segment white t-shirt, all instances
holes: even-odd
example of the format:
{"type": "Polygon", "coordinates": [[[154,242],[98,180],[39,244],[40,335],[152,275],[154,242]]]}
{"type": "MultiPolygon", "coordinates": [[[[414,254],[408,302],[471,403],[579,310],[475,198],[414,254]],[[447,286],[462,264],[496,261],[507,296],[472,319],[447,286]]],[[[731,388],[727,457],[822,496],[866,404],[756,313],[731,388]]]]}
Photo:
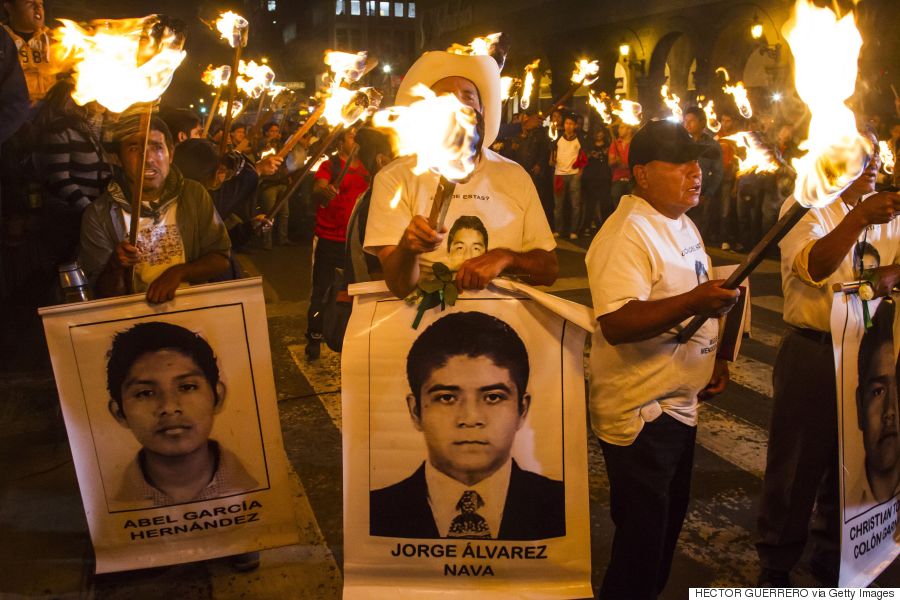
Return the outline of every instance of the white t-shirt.
{"type": "MultiPolygon", "coordinates": [[[[539,249],[553,251],[556,245],[532,180],[521,166],[485,148],[482,157],[469,180],[456,186],[445,220],[448,233],[442,246],[436,251],[421,255],[419,261],[425,275],[429,273],[432,262],[442,262],[454,269],[456,260],[452,260],[450,248],[457,236],[452,227],[459,217],[475,217],[489,234],[483,244],[467,243],[469,256],[476,247],[476,255],[494,248],[505,248],[518,252],[539,249]]],[[[397,245],[405,229],[416,214],[428,217],[440,176],[430,172],[415,176],[412,170],[416,157],[402,157],[379,171],[374,180],[364,245],[366,252],[374,253],[378,247],[397,245]]],[[[471,235],[474,230],[470,228],[468,237],[484,238],[483,234],[471,235]]]]}
{"type": "MultiPolygon", "coordinates": [[[[697,425],[697,395],[709,382],[713,371],[718,340],[718,320],[711,319],[684,345],[676,341],[675,336],[690,320],[652,339],[612,346],[604,338],[598,322],[595,326],[590,359],[591,387],[590,411],[593,430],[598,437],[612,445],[631,445],[642,429],[645,421],[653,421],[663,412],[690,426],[697,425]]],[[[634,195],[626,195],[592,242],[585,259],[596,318],[612,313],[633,300],[646,301],[660,300],[688,292],[709,278],[710,263],[697,228],[686,215],[674,220],[664,216],[643,199],[634,195]]]]}
{"type": "MultiPolygon", "coordinates": [[[[835,229],[851,210],[841,199],[821,209],[810,209],[790,232],[780,241],[782,283],[784,298],[784,321],[796,327],[812,329],[823,332],[831,332],[830,324],[833,296],[832,283],[858,280],[860,271],[854,268],[854,261],[858,261],[861,248],[865,268],[884,266],[900,262],[898,247],[900,243],[900,219],[894,219],[889,223],[869,226],[859,237],[857,243],[848,255],[844,257],[837,270],[824,280],[815,282],[808,272],[808,254],[814,243],[835,229]]],[[[792,195],[784,203],[781,210],[782,215],[795,203],[792,195]]]]}
{"type": "MultiPolygon", "coordinates": [[[[173,265],[186,263],[184,245],[176,222],[177,202],[172,202],[162,212],[156,220],[149,217],[141,217],[136,244],[141,253],[141,262],[134,266],[134,292],[140,292],[146,291],[150,284],[165,271],[173,265]]],[[[130,230],[130,222],[131,216],[122,211],[126,231],[130,230]]],[[[180,287],[188,285],[183,283],[180,287]]]]}
{"type": "Polygon", "coordinates": [[[555,175],[571,175],[580,173],[579,169],[572,167],[577,159],[581,146],[577,136],[568,141],[565,137],[560,137],[557,142],[555,169],[555,175]]]}

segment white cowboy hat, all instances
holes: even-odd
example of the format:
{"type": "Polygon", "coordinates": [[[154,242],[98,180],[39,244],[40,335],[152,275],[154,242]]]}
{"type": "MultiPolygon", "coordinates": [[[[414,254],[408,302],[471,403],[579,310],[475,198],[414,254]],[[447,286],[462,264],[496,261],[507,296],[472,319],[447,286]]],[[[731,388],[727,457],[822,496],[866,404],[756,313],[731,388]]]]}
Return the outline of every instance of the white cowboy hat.
{"type": "Polygon", "coordinates": [[[482,105],[485,130],[483,147],[488,148],[495,140],[499,131],[501,107],[500,70],[495,58],[484,55],[463,55],[440,51],[431,51],[423,54],[410,68],[404,77],[396,94],[395,105],[406,106],[419,99],[410,92],[416,84],[422,83],[429,88],[441,79],[453,76],[463,77],[473,82],[478,90],[482,105]]]}

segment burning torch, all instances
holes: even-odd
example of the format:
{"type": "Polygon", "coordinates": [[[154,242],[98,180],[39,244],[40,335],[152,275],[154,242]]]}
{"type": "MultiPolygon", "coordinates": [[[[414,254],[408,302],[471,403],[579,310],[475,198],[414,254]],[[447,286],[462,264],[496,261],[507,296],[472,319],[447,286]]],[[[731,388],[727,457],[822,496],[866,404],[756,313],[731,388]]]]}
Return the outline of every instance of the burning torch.
{"type": "Polygon", "coordinates": [[[237,75],[240,71],[242,50],[248,44],[249,22],[238,14],[230,11],[224,13],[216,20],[215,25],[221,36],[234,50],[234,57],[231,72],[233,76],[229,78],[227,89],[227,108],[224,119],[222,135],[219,148],[220,154],[225,154],[232,124],[232,109],[237,93],[237,75]]]}
{"type": "MultiPolygon", "coordinates": [[[[839,19],[830,8],[818,8],[809,0],[798,0],[791,18],[782,29],[795,58],[795,83],[798,94],[809,107],[811,115],[808,137],[800,146],[808,152],[803,156],[792,161],[797,174],[793,196],[794,201],[723,285],[727,289],[736,289],[761,261],[767,250],[777,244],[811,208],[821,208],[835,201],[848,186],[861,175],[875,150],[867,138],[858,133],[854,115],[844,102],[854,93],[858,58],[862,40],[851,13],[839,19]]],[[[707,318],[698,316],[676,337],[682,343],[688,341],[699,329],[707,318]]]]}
{"type": "Polygon", "coordinates": [[[209,112],[209,115],[204,126],[202,137],[206,139],[213,119],[217,112],[223,91],[228,84],[231,74],[231,67],[226,64],[214,69],[210,64],[203,74],[201,78],[204,83],[213,87],[217,90],[214,100],[209,112]]]}

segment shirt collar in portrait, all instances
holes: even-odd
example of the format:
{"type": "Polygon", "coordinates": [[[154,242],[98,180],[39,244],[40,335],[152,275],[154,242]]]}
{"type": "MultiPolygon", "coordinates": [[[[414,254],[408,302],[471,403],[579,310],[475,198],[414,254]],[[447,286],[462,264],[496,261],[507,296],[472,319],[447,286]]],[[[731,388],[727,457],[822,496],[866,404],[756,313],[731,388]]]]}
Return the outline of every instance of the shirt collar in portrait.
{"type": "Polygon", "coordinates": [[[428,493],[428,500],[440,537],[447,537],[452,520],[460,513],[455,507],[466,490],[473,490],[483,499],[484,505],[477,512],[487,521],[492,538],[496,539],[498,535],[511,477],[512,459],[508,459],[503,466],[490,476],[472,486],[468,486],[437,470],[429,461],[425,461],[425,476],[428,493]]]}

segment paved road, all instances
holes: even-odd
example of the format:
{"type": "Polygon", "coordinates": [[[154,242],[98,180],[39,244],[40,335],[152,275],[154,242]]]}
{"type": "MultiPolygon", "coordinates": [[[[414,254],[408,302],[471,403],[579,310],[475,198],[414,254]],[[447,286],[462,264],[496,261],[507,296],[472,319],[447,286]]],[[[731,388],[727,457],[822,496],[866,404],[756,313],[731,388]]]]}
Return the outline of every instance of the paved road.
{"type": "MultiPolygon", "coordinates": [[[[40,354],[40,335],[32,332],[24,347],[37,346],[0,370],[0,390],[17,390],[0,409],[0,514],[0,595],[28,594],[48,597],[145,598],[340,598],[342,555],[340,409],[339,356],[326,350],[316,363],[307,362],[303,354],[306,302],[309,291],[309,246],[297,246],[240,256],[247,271],[264,276],[275,373],[284,438],[293,471],[297,514],[304,528],[302,545],[263,553],[263,564],[259,572],[246,575],[233,574],[222,560],[102,577],[91,575],[91,551],[65,437],[58,415],[52,409],[56,397],[40,354]],[[28,443],[26,461],[7,452],[28,443]]],[[[782,302],[777,263],[768,260],[752,277],[752,337],[743,343],[741,358],[732,366],[732,385],[719,399],[702,407],[690,509],[678,547],[672,577],[662,599],[685,598],[690,586],[752,586],[758,572],[752,539],[765,458],[768,421],[771,409],[771,369],[784,327],[781,317],[782,302]]],[[[598,443],[589,437],[591,523],[594,586],[599,586],[612,538],[608,485],[598,443]]],[[[551,292],[576,302],[589,303],[583,260],[587,241],[560,243],[561,277],[551,292]]],[[[875,583],[900,588],[900,568],[895,564],[875,583]]],[[[21,334],[0,331],[0,348],[23,347],[21,334]]],[[[738,262],[741,256],[712,250],[716,264],[738,262]]],[[[802,573],[797,573],[805,585],[813,583],[802,573]]]]}

